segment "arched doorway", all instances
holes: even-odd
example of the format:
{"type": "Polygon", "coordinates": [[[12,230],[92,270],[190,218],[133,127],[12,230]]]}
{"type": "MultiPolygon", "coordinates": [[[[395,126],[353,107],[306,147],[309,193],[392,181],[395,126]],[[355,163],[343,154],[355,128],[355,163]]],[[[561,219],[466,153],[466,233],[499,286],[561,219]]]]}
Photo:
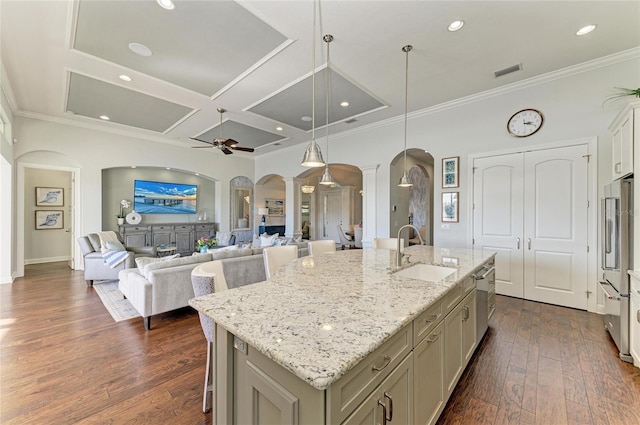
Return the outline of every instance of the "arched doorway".
{"type": "MultiPolygon", "coordinates": [[[[389,228],[391,237],[395,237],[400,227],[411,222],[417,227],[425,226],[425,243],[433,245],[433,227],[434,223],[433,206],[434,178],[433,180],[434,160],[431,154],[421,149],[407,149],[407,171],[413,186],[406,188],[397,186],[404,170],[404,151],[399,153],[390,163],[390,200],[391,210],[389,228]]],[[[409,237],[416,237],[413,231],[409,237]]],[[[408,239],[404,234],[403,238],[408,239]]]]}
{"type": "Polygon", "coordinates": [[[337,226],[341,225],[345,232],[354,232],[353,228],[362,224],[362,171],[355,166],[347,164],[330,164],[330,171],[336,184],[326,186],[318,184],[325,168],[310,169],[297,176],[301,186],[312,188],[302,192],[300,198],[300,205],[295,208],[299,212],[303,238],[312,240],[331,239],[340,242],[337,232],[337,226]]]}

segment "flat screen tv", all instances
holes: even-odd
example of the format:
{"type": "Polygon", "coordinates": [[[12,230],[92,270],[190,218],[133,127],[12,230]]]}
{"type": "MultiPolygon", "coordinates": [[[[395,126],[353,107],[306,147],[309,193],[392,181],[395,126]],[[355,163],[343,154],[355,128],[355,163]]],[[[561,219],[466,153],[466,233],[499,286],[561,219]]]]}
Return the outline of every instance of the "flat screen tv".
{"type": "Polygon", "coordinates": [[[196,208],[197,194],[197,185],[135,180],[134,183],[134,210],[141,214],[195,214],[197,210],[196,208]]]}

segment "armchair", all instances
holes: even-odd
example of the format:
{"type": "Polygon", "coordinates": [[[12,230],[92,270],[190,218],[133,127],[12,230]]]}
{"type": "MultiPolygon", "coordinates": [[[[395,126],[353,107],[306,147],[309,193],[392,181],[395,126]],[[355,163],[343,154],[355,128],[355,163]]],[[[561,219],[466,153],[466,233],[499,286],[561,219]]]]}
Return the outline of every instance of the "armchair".
{"type": "Polygon", "coordinates": [[[124,261],[112,268],[107,264],[101,250],[101,244],[100,239],[97,233],[91,233],[77,239],[83,253],[84,265],[84,274],[85,280],[88,286],[92,286],[94,280],[113,280],[118,279],[118,274],[122,269],[136,268],[135,258],[140,256],[155,257],[157,252],[155,247],[126,247],[128,254],[124,261]]]}

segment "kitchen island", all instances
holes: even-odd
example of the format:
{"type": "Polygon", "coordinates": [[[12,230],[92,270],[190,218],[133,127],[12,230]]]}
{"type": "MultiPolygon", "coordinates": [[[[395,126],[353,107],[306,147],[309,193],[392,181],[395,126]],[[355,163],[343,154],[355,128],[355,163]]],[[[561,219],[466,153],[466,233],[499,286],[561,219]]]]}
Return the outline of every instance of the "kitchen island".
{"type": "Polygon", "coordinates": [[[445,278],[429,281],[404,277],[395,272],[395,251],[370,249],[342,251],[299,259],[285,266],[271,280],[190,300],[191,306],[215,320],[215,379],[214,424],[271,423],[314,423],[323,424],[384,422],[395,423],[434,423],[476,347],[475,294],[474,272],[493,260],[495,254],[476,250],[413,246],[405,250],[411,261],[405,268],[421,263],[455,268],[454,272],[445,278]]]}

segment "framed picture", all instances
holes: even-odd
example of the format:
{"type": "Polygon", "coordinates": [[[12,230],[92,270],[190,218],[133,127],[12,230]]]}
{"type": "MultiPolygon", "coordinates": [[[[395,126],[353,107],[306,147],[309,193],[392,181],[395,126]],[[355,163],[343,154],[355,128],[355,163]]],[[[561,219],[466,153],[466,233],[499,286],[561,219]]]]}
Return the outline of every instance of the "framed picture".
{"type": "Polygon", "coordinates": [[[64,188],[48,187],[36,187],[36,206],[64,206],[64,188]]]}
{"type": "Polygon", "coordinates": [[[63,210],[35,210],[35,229],[38,230],[63,229],[63,210]]]}
{"type": "Polygon", "coordinates": [[[448,158],[442,158],[442,188],[448,188],[459,187],[459,180],[458,176],[459,172],[459,157],[452,157],[448,158]]]}
{"type": "Polygon", "coordinates": [[[458,192],[442,192],[442,222],[459,222],[458,192]]]}
{"type": "Polygon", "coordinates": [[[266,199],[266,208],[267,208],[269,212],[268,213],[269,216],[284,216],[284,200],[278,199],[266,199]]]}

